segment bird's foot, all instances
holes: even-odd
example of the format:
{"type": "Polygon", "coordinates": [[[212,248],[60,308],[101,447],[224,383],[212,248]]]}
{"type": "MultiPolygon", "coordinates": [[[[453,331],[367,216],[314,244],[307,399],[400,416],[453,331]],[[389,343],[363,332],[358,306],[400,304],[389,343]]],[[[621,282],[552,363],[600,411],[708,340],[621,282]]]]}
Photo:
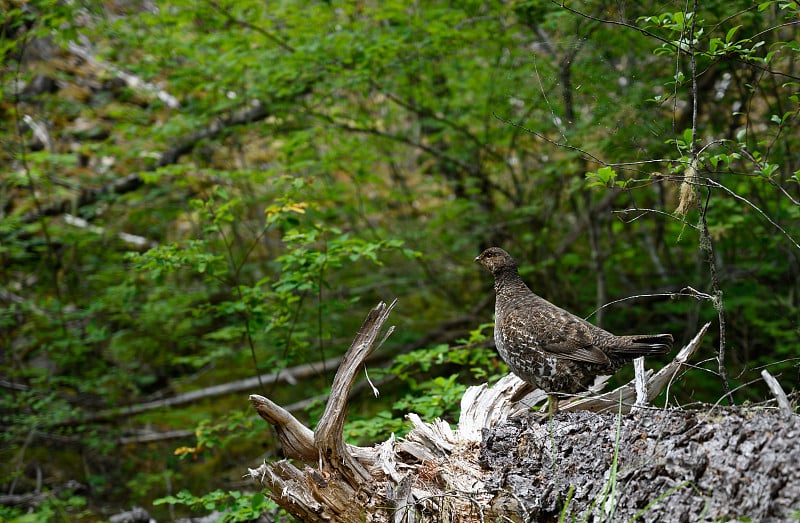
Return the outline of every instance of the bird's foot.
{"type": "Polygon", "coordinates": [[[543,422],[552,420],[552,419],[558,411],[558,405],[559,401],[558,397],[550,393],[548,396],[547,410],[543,409],[538,412],[536,416],[537,421],[541,423],[543,422]]]}

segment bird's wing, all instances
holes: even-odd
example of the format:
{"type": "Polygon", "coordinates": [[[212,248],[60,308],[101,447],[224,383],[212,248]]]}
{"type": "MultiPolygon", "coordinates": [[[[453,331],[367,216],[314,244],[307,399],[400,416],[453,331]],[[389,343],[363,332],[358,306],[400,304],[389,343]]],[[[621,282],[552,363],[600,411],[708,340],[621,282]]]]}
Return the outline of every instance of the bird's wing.
{"type": "Polygon", "coordinates": [[[572,314],[540,298],[541,302],[514,312],[524,317],[522,318],[515,314],[517,322],[521,320],[526,324],[528,329],[536,329],[530,334],[538,340],[540,349],[552,356],[559,358],[582,362],[600,364],[609,364],[610,360],[602,350],[595,346],[591,330],[594,326],[572,314]]]}
{"type": "Polygon", "coordinates": [[[542,348],[548,353],[560,358],[589,363],[604,364],[610,364],[609,358],[603,351],[592,345],[577,347],[573,345],[568,345],[548,344],[542,348]]]}

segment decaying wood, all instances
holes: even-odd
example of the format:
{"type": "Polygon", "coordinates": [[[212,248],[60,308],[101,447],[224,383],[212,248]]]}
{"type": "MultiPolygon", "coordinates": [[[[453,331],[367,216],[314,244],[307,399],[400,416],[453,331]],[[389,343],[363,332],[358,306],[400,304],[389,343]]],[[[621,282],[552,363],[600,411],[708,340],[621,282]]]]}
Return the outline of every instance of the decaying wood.
{"type": "Polygon", "coordinates": [[[672,385],[700,344],[708,324],[660,372],[639,373],[639,395],[633,381],[605,394],[560,401],[560,412],[548,420],[529,407],[546,403],[546,395],[511,374],[493,384],[468,388],[462,399],[458,426],[454,428],[442,420],[425,421],[410,412],[412,430],[402,439],[391,438],[371,448],[345,444],[342,437],[347,395],[367,355],[374,349],[392,306],[380,303],[368,316],[337,373],[328,405],[315,432],[305,427],[288,412],[262,396],[250,396],[259,414],[276,428],[287,458],[251,469],[249,474],[266,486],[277,503],[302,522],[419,522],[550,521],[565,515],[587,521],[643,520],[648,521],[697,521],[748,516],[763,521],[778,521],[800,508],[800,417],[770,410],[689,412],[677,409],[655,409],[644,404],[672,385]]]}
{"type": "Polygon", "coordinates": [[[788,398],[777,379],[772,376],[765,368],[761,372],[762,377],[770,390],[776,398],[780,411],[786,416],[791,416],[793,412],[788,398]]]}
{"type": "MultiPolygon", "coordinates": [[[[387,307],[382,303],[370,312],[361,329],[353,342],[334,379],[330,396],[323,414],[314,433],[314,446],[320,453],[321,464],[324,472],[332,471],[341,474],[352,487],[357,488],[365,482],[370,480],[371,476],[346,448],[343,438],[343,430],[346,417],[346,405],[349,391],[352,387],[359,369],[375,346],[382,327],[396,302],[387,307]]],[[[390,327],[384,338],[391,334],[394,327],[390,327]]]]}
{"type": "Polygon", "coordinates": [[[792,514],[800,508],[800,417],[786,418],[775,410],[747,411],[738,408],[712,412],[671,410],[639,411],[621,417],[608,413],[573,412],[558,416],[551,426],[529,417],[517,417],[487,433],[481,447],[480,463],[490,471],[483,488],[496,494],[493,503],[499,516],[505,515],[515,521],[556,521],[562,513],[584,521],[701,521],[793,521],[792,514]]]}
{"type": "Polygon", "coordinates": [[[346,414],[346,404],[348,393],[362,364],[375,346],[382,328],[394,304],[379,303],[370,313],[345,356],[335,377],[329,399],[316,431],[310,431],[288,412],[262,396],[253,395],[249,398],[261,416],[275,426],[287,458],[308,463],[317,460],[316,467],[306,465],[302,471],[287,459],[249,471],[251,476],[260,479],[272,492],[286,510],[303,521],[362,521],[365,507],[370,503],[372,493],[364,488],[372,483],[379,452],[375,449],[364,449],[345,444],[342,432],[346,414]]]}

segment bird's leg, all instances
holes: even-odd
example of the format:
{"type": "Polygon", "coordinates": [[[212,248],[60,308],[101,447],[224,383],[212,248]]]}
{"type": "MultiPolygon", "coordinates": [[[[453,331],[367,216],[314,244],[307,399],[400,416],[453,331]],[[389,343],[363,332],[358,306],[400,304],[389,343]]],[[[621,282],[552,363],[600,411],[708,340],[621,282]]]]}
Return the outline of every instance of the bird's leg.
{"type": "Polygon", "coordinates": [[[555,394],[548,393],[547,398],[548,399],[547,406],[547,410],[542,409],[538,411],[537,419],[543,422],[548,420],[552,421],[553,417],[558,411],[559,397],[555,394]]]}
{"type": "Polygon", "coordinates": [[[554,416],[558,411],[559,397],[555,394],[548,394],[548,411],[550,417],[554,416]]]}

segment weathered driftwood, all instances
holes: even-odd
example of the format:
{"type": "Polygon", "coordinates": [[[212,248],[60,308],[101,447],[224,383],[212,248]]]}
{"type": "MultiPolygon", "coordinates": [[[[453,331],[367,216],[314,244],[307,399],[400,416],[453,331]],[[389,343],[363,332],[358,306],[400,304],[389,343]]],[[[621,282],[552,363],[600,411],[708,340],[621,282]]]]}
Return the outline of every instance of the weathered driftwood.
{"type": "Polygon", "coordinates": [[[440,419],[427,423],[414,414],[407,415],[414,428],[400,441],[393,437],[369,449],[344,443],[342,436],[347,394],[365,358],[373,350],[392,306],[381,303],[370,313],[344,359],[335,378],[330,401],[316,431],[310,431],[285,410],[259,395],[249,397],[261,416],[276,428],[287,459],[264,464],[249,473],[267,487],[276,501],[297,519],[308,522],[537,521],[557,520],[562,514],[588,521],[698,521],[746,516],[763,521],[778,521],[800,508],[800,417],[774,411],[743,412],[734,410],[699,412],[648,408],[645,404],[675,380],[698,347],[708,325],[659,373],[639,374],[639,395],[634,381],[608,393],[560,402],[560,413],[548,420],[529,408],[545,402],[547,396],[510,374],[492,386],[470,387],[462,398],[460,419],[456,429],[440,419]]]}

